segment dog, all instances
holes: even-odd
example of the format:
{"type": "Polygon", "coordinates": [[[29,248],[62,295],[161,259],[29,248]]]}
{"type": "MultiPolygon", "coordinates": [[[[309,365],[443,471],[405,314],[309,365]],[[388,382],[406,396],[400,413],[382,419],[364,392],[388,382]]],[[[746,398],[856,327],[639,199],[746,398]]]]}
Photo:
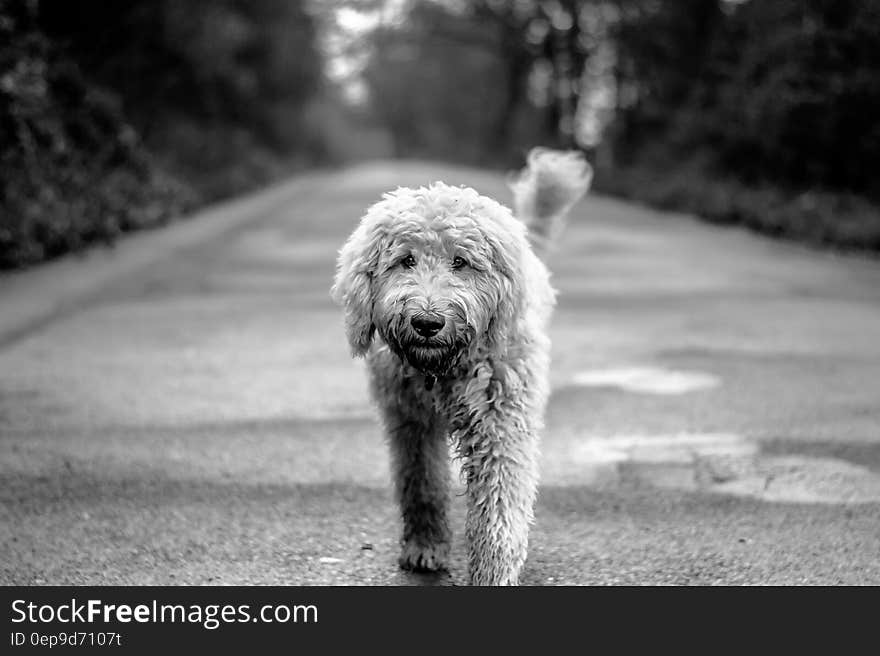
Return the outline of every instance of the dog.
{"type": "Polygon", "coordinates": [[[516,585],[527,555],[527,542],[538,485],[539,435],[549,390],[548,376],[550,344],[546,329],[556,298],[543,259],[563,228],[567,213],[589,188],[593,170],[579,153],[536,148],[529,153],[526,168],[508,181],[513,192],[515,212],[469,187],[453,187],[438,181],[421,188],[398,188],[370,207],[340,251],[331,295],[344,309],[344,326],[353,356],[366,357],[372,395],[380,411],[391,452],[395,490],[403,521],[399,566],[407,570],[434,571],[446,569],[451,539],[448,515],[450,488],[448,439],[457,451],[467,489],[468,574],[471,585],[516,585]]]}

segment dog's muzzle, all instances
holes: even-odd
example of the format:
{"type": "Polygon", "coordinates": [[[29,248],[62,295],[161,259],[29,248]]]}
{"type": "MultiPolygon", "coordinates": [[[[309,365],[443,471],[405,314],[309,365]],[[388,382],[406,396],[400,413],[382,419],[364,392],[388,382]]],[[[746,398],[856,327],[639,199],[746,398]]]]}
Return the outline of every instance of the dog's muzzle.
{"type": "Polygon", "coordinates": [[[448,319],[438,314],[420,313],[411,317],[405,330],[401,331],[391,345],[394,351],[403,359],[423,374],[440,377],[455,363],[461,350],[465,344],[456,333],[448,319]]]}

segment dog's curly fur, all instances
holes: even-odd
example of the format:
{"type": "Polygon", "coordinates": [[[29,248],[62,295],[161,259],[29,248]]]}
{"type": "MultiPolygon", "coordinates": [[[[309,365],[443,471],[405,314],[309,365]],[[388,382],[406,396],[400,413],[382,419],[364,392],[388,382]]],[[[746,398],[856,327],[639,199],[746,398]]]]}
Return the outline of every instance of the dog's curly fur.
{"type": "Polygon", "coordinates": [[[591,168],[578,154],[536,149],[530,153],[528,166],[511,184],[517,216],[507,208],[467,187],[453,187],[439,182],[418,189],[398,188],[370,208],[341,251],[332,295],[344,308],[346,333],[354,355],[367,357],[373,397],[379,406],[390,443],[396,491],[403,517],[401,566],[408,569],[436,570],[445,568],[451,544],[447,516],[449,489],[448,436],[460,455],[467,486],[466,534],[469,552],[469,575],[472,584],[516,584],[527,553],[527,542],[538,482],[538,438],[548,393],[549,340],[545,329],[556,297],[540,256],[560,229],[565,214],[589,187],[591,168]]]}

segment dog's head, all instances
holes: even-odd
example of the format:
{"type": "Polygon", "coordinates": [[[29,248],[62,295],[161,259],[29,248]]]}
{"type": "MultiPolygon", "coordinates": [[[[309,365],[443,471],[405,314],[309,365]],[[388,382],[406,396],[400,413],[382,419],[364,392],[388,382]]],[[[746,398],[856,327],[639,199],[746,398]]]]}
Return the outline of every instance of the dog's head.
{"type": "Polygon", "coordinates": [[[347,335],[354,355],[366,354],[376,331],[395,353],[425,374],[442,375],[477,338],[503,344],[505,335],[514,329],[529,287],[523,279],[524,259],[530,255],[525,227],[508,209],[470,189],[437,184],[417,189],[400,188],[370,208],[340,252],[332,296],[344,306],[347,335]]]}

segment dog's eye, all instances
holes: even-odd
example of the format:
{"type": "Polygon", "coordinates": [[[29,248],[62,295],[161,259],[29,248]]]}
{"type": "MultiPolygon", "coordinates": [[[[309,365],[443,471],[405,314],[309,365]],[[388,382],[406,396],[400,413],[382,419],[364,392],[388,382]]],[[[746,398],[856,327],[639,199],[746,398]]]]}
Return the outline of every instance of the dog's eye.
{"type": "Polygon", "coordinates": [[[407,268],[411,268],[415,266],[416,262],[415,257],[411,254],[407,256],[400,262],[403,267],[407,268]]]}
{"type": "Polygon", "coordinates": [[[460,256],[456,256],[452,262],[452,269],[460,269],[464,267],[468,264],[466,260],[460,256]]]}

